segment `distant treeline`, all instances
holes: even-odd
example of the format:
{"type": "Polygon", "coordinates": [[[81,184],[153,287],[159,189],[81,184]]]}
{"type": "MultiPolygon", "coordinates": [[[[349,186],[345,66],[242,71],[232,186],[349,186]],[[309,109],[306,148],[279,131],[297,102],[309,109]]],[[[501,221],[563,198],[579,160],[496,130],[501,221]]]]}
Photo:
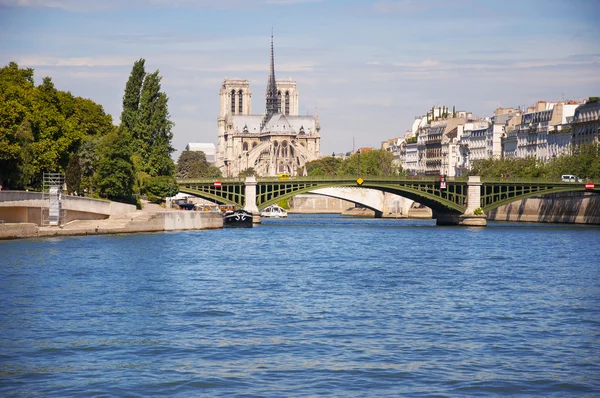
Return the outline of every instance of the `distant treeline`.
{"type": "Polygon", "coordinates": [[[568,174],[576,175],[582,179],[595,180],[600,180],[600,144],[596,143],[587,143],[573,148],[572,154],[565,154],[547,162],[543,162],[533,157],[523,158],[507,158],[479,160],[475,161],[470,172],[471,175],[479,175],[485,177],[512,178],[536,178],[557,180],[561,178],[561,175],[568,174]]]}

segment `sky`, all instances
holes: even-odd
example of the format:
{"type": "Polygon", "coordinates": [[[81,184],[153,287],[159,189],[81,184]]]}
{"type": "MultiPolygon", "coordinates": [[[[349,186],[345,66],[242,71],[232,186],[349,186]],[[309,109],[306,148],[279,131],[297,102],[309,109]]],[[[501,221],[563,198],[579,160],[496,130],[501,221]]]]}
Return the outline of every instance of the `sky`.
{"type": "Polygon", "coordinates": [[[147,0],[0,0],[0,62],[3,66],[12,61],[35,70],[36,85],[49,75],[57,88],[100,103],[118,125],[125,85],[135,61],[144,57],[147,72],[160,71],[163,91],[168,95],[174,137],[175,161],[188,142],[217,142],[217,122],[220,86],[225,78],[248,79],[253,93],[252,113],[263,114],[265,107],[265,93],[269,70],[270,36],[274,31],[276,79],[293,78],[298,84],[300,114],[319,112],[322,154],[345,152],[362,147],[380,148],[382,141],[404,135],[416,118],[435,105],[473,112],[473,116],[490,117],[497,107],[529,106],[540,100],[556,101],[600,96],[600,31],[597,24],[600,0],[147,0]]]}

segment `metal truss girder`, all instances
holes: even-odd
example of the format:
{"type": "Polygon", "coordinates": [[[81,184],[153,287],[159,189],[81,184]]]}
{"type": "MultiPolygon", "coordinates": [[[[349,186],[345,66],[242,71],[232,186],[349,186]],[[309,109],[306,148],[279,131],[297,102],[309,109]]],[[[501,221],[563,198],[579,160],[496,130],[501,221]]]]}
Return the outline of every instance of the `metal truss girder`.
{"type": "Polygon", "coordinates": [[[530,182],[526,183],[494,182],[483,183],[481,190],[481,208],[486,212],[518,200],[536,196],[545,195],[556,193],[567,192],[585,191],[585,186],[582,184],[577,185],[560,183],[546,183],[542,182],[538,183],[530,182]]]}
{"type": "Polygon", "coordinates": [[[446,208],[462,212],[466,209],[467,191],[467,185],[463,183],[447,183],[445,189],[441,188],[439,182],[433,182],[429,181],[424,183],[408,182],[404,182],[396,184],[387,184],[364,183],[362,187],[381,190],[397,194],[419,202],[430,207],[446,208]],[[423,203],[423,199],[427,199],[427,203],[423,203]]]}
{"type": "Polygon", "coordinates": [[[244,182],[238,181],[234,182],[222,183],[220,187],[215,187],[214,181],[210,181],[198,180],[199,181],[182,180],[179,184],[179,190],[182,192],[191,194],[223,204],[234,204],[240,207],[244,207],[245,195],[245,186],[244,182]]]}

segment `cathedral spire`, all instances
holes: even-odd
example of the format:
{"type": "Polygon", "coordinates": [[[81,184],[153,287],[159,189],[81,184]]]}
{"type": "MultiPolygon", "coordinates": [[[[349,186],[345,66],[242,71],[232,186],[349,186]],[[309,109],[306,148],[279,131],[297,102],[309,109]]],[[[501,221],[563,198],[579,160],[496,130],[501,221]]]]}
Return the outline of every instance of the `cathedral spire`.
{"type": "Polygon", "coordinates": [[[269,78],[266,91],[266,111],[265,122],[273,115],[279,112],[279,100],[278,93],[276,83],[274,65],[274,54],[273,35],[272,31],[271,40],[270,67],[270,71],[269,78]]]}

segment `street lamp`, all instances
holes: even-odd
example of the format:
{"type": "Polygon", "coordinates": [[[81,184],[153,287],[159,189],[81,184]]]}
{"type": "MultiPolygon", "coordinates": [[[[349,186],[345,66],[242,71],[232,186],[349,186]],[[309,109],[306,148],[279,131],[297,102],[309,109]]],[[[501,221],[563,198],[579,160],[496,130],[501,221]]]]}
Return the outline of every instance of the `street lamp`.
{"type": "Polygon", "coordinates": [[[241,178],[241,159],[242,155],[240,153],[238,156],[238,178],[241,178]]]}
{"type": "Polygon", "coordinates": [[[359,148],[357,151],[358,159],[358,177],[362,176],[361,175],[360,164],[360,157],[361,153],[359,148]]]}
{"type": "Polygon", "coordinates": [[[225,177],[228,178],[229,176],[228,159],[224,159],[224,164],[226,169],[225,172],[225,177]]]}
{"type": "Polygon", "coordinates": [[[332,174],[335,175],[335,152],[332,152],[332,174]]]}
{"type": "Polygon", "coordinates": [[[249,166],[248,164],[249,160],[249,153],[250,152],[246,151],[246,174],[248,174],[248,170],[249,166]]]}

